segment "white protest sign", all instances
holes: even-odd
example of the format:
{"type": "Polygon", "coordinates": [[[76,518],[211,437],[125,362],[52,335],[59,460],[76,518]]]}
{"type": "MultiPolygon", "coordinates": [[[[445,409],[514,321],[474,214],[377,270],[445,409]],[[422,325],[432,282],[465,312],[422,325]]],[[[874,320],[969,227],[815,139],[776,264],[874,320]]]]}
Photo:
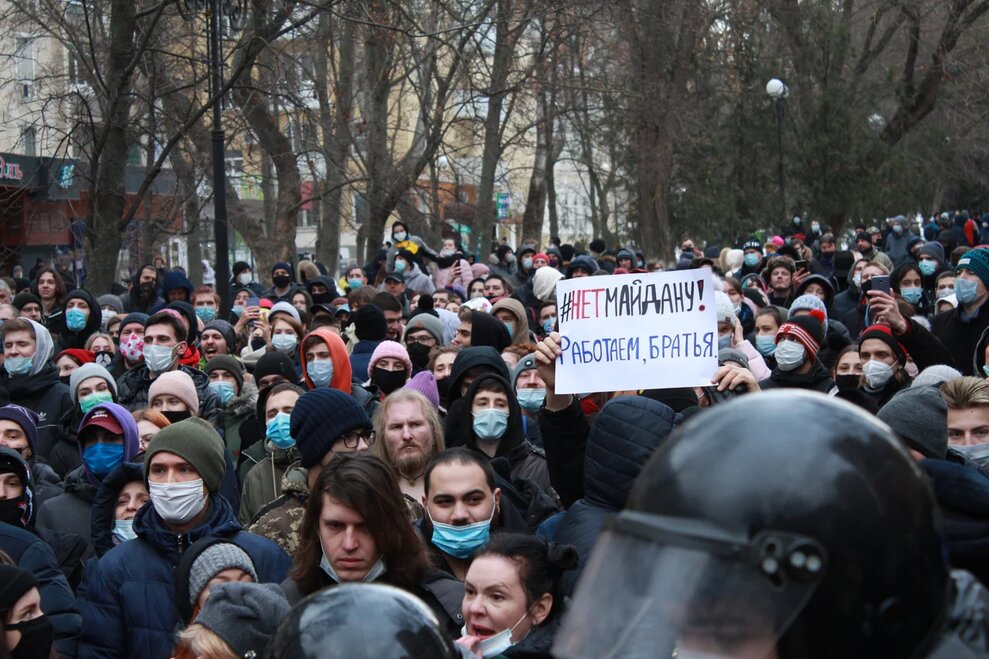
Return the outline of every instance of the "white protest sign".
{"type": "Polygon", "coordinates": [[[718,338],[715,299],[710,269],[701,268],[693,270],[576,278],[558,282],[556,292],[562,353],[556,368],[556,393],[566,394],[708,385],[717,368],[718,338]]]}

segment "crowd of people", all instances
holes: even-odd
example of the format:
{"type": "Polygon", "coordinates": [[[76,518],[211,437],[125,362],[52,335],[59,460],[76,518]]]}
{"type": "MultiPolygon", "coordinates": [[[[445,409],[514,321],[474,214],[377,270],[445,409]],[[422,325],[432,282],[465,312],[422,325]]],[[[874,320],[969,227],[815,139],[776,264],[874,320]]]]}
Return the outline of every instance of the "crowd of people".
{"type": "Polygon", "coordinates": [[[859,227],[846,246],[816,220],[805,227],[797,216],[775,236],[754,235],[735,247],[681,241],[675,263],[648,263],[638,251],[593,240],[585,252],[566,244],[501,246],[476,263],[453,237],[431,246],[398,221],[375,261],[332,275],[318,262],[274,263],[267,289],[247,262],[234,264],[229,302],[165,263],[148,264],[111,292],[72,287],[57,269],[39,263],[27,279],[0,278],[0,604],[1,658],[468,657],[989,657],[989,461],[989,248],[980,247],[968,213],[935,217],[935,230],[897,215],[878,227],[859,227]],[[560,351],[555,289],[561,279],[647,273],[667,269],[710,268],[716,287],[718,369],[705,386],[565,395],[554,389],[560,351]]]}

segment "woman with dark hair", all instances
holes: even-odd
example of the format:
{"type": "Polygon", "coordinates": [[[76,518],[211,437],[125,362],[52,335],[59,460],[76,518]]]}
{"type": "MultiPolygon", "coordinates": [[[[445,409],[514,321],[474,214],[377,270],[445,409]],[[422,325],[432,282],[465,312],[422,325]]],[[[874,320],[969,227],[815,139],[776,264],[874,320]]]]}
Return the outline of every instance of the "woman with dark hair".
{"type": "Polygon", "coordinates": [[[472,557],[465,579],[465,592],[462,608],[465,635],[457,642],[473,651],[480,651],[484,657],[504,657],[551,658],[551,645],[566,606],[561,586],[562,574],[578,565],[577,549],[569,545],[556,545],[526,534],[503,533],[495,535],[487,545],[472,557]]]}
{"type": "Polygon", "coordinates": [[[468,300],[485,296],[485,280],[479,277],[470,281],[467,291],[468,300]]]}
{"type": "Polygon", "coordinates": [[[31,284],[30,291],[42,301],[42,321],[47,327],[49,319],[61,315],[67,291],[63,279],[56,269],[50,266],[45,266],[39,270],[35,279],[31,284]]]}
{"type": "Polygon", "coordinates": [[[891,275],[891,289],[912,306],[917,315],[929,316],[933,315],[934,298],[933,293],[925,289],[923,285],[923,276],[918,266],[913,263],[907,263],[896,268],[891,275]]]}
{"type": "Polygon", "coordinates": [[[335,453],[320,473],[310,491],[293,568],[282,586],[291,605],[317,591],[347,582],[379,582],[397,587],[416,595],[430,606],[448,629],[459,629],[459,602],[463,592],[459,582],[436,575],[436,570],[429,570],[425,548],[413,528],[409,510],[397,485],[397,476],[391,467],[375,456],[360,453],[335,453]]]}

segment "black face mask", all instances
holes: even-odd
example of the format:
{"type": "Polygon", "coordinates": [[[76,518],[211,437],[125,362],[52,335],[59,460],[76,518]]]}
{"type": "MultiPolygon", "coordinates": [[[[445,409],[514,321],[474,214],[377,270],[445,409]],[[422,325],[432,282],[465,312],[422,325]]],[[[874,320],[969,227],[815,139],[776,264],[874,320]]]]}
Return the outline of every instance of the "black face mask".
{"type": "Polygon", "coordinates": [[[24,512],[20,507],[21,499],[5,499],[0,501],[0,522],[19,527],[25,527],[22,518],[24,512]]]}
{"type": "Polygon", "coordinates": [[[448,377],[436,381],[437,388],[441,404],[445,409],[447,406],[447,402],[450,389],[450,378],[448,377]]]}
{"type": "Polygon", "coordinates": [[[111,365],[113,360],[114,354],[108,351],[100,351],[95,353],[94,360],[95,363],[105,368],[109,369],[111,365]]]}
{"type": "Polygon", "coordinates": [[[428,364],[429,358],[430,348],[420,343],[415,343],[406,347],[411,361],[415,370],[420,371],[425,369],[428,364]]]}
{"type": "Polygon", "coordinates": [[[155,288],[155,284],[152,282],[141,283],[139,287],[142,297],[146,298],[150,298],[154,294],[155,288]]]}
{"type": "Polygon", "coordinates": [[[315,293],[311,294],[312,299],[314,304],[322,304],[327,303],[331,301],[331,299],[328,292],[326,293],[315,293]]]}
{"type": "Polygon", "coordinates": [[[291,280],[290,276],[284,275],[273,276],[273,281],[274,285],[278,288],[286,288],[290,284],[291,280]]]}
{"type": "Polygon", "coordinates": [[[251,339],[250,345],[253,352],[262,349],[266,344],[264,337],[255,337],[251,339]]]}
{"type": "Polygon", "coordinates": [[[67,385],[69,385],[71,376],[60,376],[59,378],[61,382],[67,385]]]}
{"type": "Polygon", "coordinates": [[[182,410],[180,411],[161,411],[162,415],[172,424],[191,418],[191,412],[188,410],[182,410]]]}
{"type": "Polygon", "coordinates": [[[400,388],[404,385],[408,378],[407,374],[405,370],[397,371],[390,371],[376,366],[372,371],[371,380],[383,393],[387,395],[400,388]]]}
{"type": "Polygon", "coordinates": [[[47,615],[42,615],[36,618],[18,623],[5,626],[3,629],[20,631],[21,639],[11,653],[12,659],[35,659],[49,656],[53,642],[54,632],[52,623],[47,615]]]}
{"type": "Polygon", "coordinates": [[[853,390],[858,388],[861,380],[861,376],[854,374],[844,374],[835,376],[835,383],[839,391],[846,391],[853,390]]]}

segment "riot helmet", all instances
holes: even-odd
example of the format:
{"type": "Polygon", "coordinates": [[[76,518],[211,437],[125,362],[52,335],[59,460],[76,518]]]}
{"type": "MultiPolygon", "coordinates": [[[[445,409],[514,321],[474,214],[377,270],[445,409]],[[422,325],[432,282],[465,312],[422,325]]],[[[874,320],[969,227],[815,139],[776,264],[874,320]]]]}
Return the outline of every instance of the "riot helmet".
{"type": "Polygon", "coordinates": [[[922,473],[888,427],[852,405],[814,392],[787,390],[749,396],[717,406],[685,423],[650,459],[634,485],[625,509],[612,520],[597,542],[577,589],[574,603],[554,646],[554,656],[565,658],[664,656],[822,658],[923,656],[938,640],[950,592],[948,570],[939,534],[940,520],[936,501],[922,473]]]}
{"type": "Polygon", "coordinates": [[[266,659],[376,659],[384,657],[401,657],[409,659],[450,659],[460,656],[451,639],[447,637],[434,613],[420,600],[408,593],[392,586],[370,583],[353,583],[339,585],[313,594],[293,607],[270,642],[265,655],[266,659]]]}

